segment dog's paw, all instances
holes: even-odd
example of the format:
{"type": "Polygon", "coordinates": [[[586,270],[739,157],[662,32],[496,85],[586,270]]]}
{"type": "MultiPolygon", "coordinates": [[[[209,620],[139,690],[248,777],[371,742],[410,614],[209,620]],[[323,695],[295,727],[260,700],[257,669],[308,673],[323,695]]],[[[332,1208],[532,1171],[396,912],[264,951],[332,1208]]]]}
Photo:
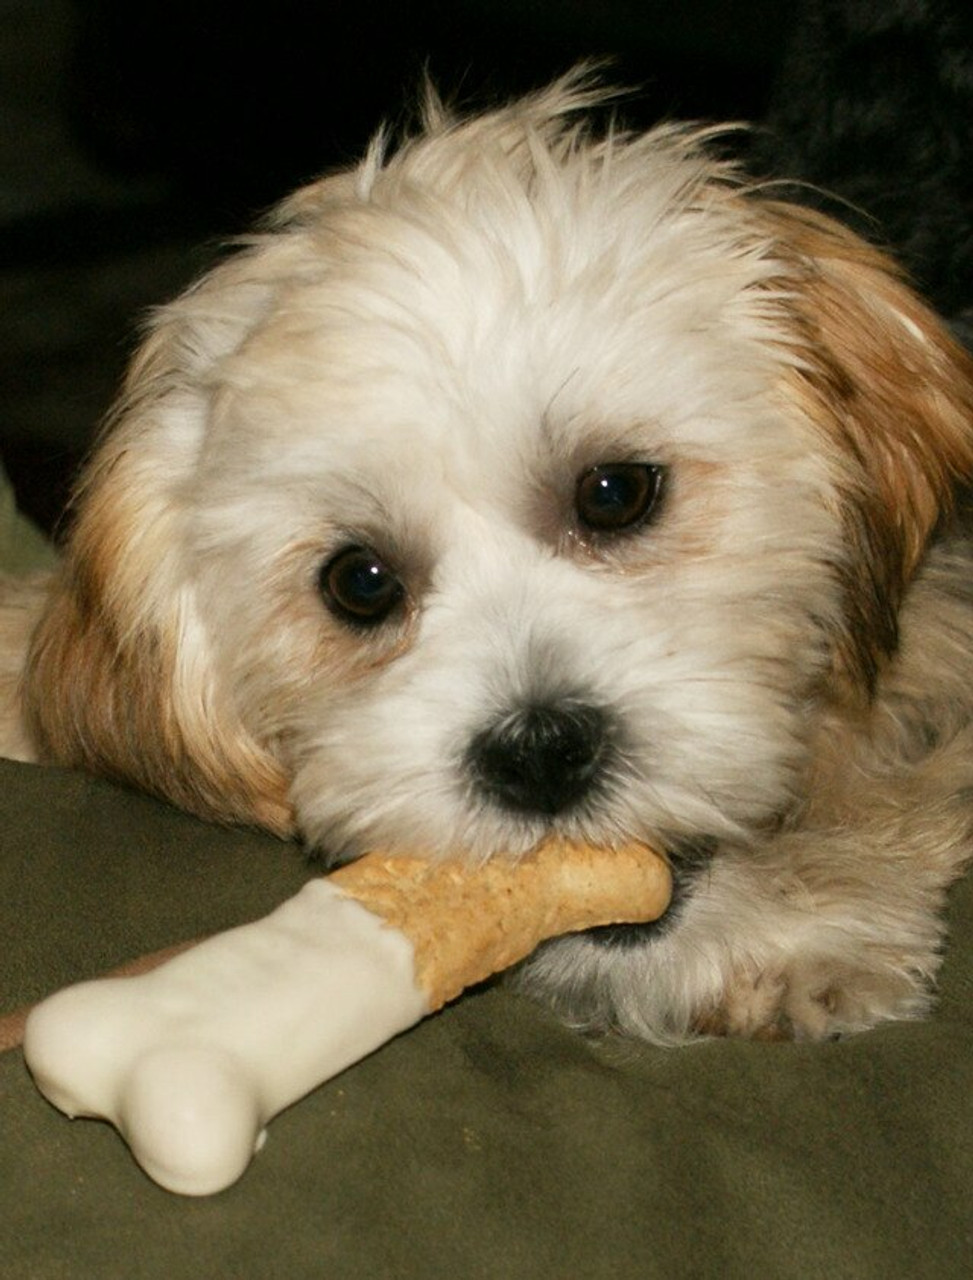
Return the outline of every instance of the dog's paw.
{"type": "Polygon", "coordinates": [[[918,1018],[928,1014],[931,996],[927,981],[912,968],[888,966],[874,967],[824,958],[799,961],[792,965],[788,975],[783,1011],[796,1039],[817,1039],[866,1030],[884,1021],[918,1018]]]}
{"type": "Polygon", "coordinates": [[[735,972],[726,983],[720,1003],[697,1016],[694,1027],[701,1035],[726,1035],[765,1040],[819,1040],[868,1029],[885,1020],[917,1018],[928,1012],[929,992],[924,978],[907,968],[897,969],[891,966],[872,967],[827,957],[803,957],[780,967],[735,972]]]}

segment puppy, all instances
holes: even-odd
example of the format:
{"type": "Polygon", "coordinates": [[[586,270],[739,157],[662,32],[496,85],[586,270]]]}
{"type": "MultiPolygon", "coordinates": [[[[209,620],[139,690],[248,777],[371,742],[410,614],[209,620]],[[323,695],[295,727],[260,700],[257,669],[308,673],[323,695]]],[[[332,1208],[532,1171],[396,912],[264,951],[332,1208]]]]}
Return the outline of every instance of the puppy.
{"type": "MultiPolygon", "coordinates": [[[[657,927],[602,930],[549,943],[525,965],[521,981],[576,1023],[673,1043],[703,1033],[824,1037],[925,1013],[941,955],[943,894],[970,854],[973,819],[973,590],[964,485],[973,473],[973,373],[969,360],[881,254],[821,215],[776,203],[712,154],[710,132],[667,124],[641,137],[589,129],[584,113],[602,100],[586,78],[577,76],[481,117],[456,121],[430,96],[422,132],[393,151],[379,137],[360,166],[299,190],[242,249],[156,317],[79,494],[73,533],[26,647],[6,640],[7,750],[125,780],[208,818],[300,834],[332,865],[377,846],[428,850],[430,856],[519,857],[552,830],[595,843],[638,837],[667,849],[679,882],[675,904],[657,927]]],[[[31,604],[8,602],[3,632],[27,634],[31,604]]]]}

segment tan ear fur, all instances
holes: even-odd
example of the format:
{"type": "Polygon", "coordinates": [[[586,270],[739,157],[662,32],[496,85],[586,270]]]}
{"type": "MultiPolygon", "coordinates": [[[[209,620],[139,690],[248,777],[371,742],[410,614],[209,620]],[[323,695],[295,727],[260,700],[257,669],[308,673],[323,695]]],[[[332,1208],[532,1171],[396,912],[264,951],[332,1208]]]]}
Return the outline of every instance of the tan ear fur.
{"type": "Polygon", "coordinates": [[[849,554],[840,570],[846,595],[846,632],[839,643],[839,674],[866,691],[872,688],[882,661],[896,649],[898,607],[932,537],[952,516],[955,487],[973,478],[973,361],[903,281],[895,266],[880,252],[822,216],[781,204],[766,209],[783,256],[788,263],[791,293],[785,305],[797,362],[789,373],[785,393],[823,433],[836,461],[849,554]]]}
{"type": "Polygon", "coordinates": [[[24,682],[24,711],[30,733],[41,759],[82,768],[131,783],[209,819],[257,825],[284,836],[293,833],[294,825],[286,775],[269,751],[254,740],[221,693],[194,607],[192,585],[179,573],[178,450],[161,425],[176,376],[171,367],[173,334],[158,330],[135,363],[119,419],[98,452],[78,495],[75,521],[62,567],[32,640],[24,682]]]}

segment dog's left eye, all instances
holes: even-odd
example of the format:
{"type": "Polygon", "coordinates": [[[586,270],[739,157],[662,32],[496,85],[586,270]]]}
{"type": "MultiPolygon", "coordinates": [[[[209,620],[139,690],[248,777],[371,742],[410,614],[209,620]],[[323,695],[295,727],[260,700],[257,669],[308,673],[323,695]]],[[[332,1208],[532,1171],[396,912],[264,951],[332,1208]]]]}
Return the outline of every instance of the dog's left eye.
{"type": "Polygon", "coordinates": [[[664,469],[659,465],[636,463],[607,463],[592,468],[580,476],[576,484],[575,503],[578,518],[585,527],[597,533],[621,532],[637,528],[653,514],[660,498],[663,485],[664,469]]]}
{"type": "Polygon", "coordinates": [[[349,624],[368,627],[384,621],[403,600],[405,592],[402,582],[374,550],[364,546],[351,545],[341,550],[321,568],[319,575],[319,587],[327,605],[336,616],[349,624]]]}

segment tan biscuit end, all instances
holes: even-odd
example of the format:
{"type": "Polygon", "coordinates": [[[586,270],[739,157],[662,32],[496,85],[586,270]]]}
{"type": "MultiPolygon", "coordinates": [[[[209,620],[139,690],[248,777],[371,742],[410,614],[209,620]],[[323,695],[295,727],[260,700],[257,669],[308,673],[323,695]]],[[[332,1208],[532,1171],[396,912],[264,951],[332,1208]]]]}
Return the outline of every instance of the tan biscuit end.
{"type": "Polygon", "coordinates": [[[467,988],[527,956],[540,942],[559,935],[601,925],[654,920],[663,914],[671,897],[671,874],[663,857],[642,843],[632,842],[613,848],[596,848],[551,839],[519,862],[497,858],[479,867],[454,861],[434,863],[420,858],[371,854],[332,874],[331,882],[413,941],[417,985],[428,995],[430,1011],[437,1009],[467,988]]]}

